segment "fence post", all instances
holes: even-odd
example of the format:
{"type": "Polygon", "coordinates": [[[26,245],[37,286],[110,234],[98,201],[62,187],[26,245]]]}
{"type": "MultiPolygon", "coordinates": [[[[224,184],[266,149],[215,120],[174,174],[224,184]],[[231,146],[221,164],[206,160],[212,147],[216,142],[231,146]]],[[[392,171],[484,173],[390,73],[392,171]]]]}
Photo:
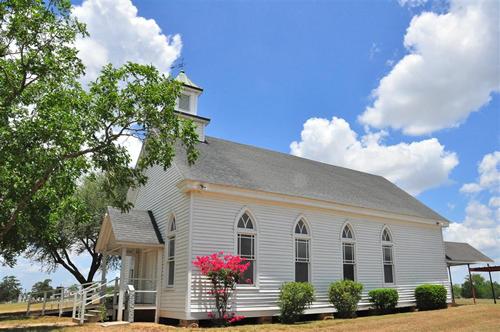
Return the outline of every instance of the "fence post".
{"type": "Polygon", "coordinates": [[[118,286],[119,288],[118,283],[119,279],[117,276],[115,279],[115,284],[113,294],[112,311],[112,320],[115,321],[116,319],[116,314],[115,307],[117,298],[118,286]]]}
{"type": "Polygon", "coordinates": [[[87,292],[88,291],[84,290],[82,296],[82,300],[81,304],[80,309],[79,323],[82,324],[84,323],[85,313],[86,298],[87,292]]]}
{"type": "Polygon", "coordinates": [[[27,309],[26,316],[29,316],[30,312],[31,300],[31,294],[29,293],[27,297],[28,298],[27,309]]]}
{"type": "Polygon", "coordinates": [[[60,293],[59,310],[59,317],[61,317],[62,316],[64,300],[64,287],[61,287],[60,289],[60,293]]]}
{"type": "Polygon", "coordinates": [[[74,294],[74,300],[73,305],[72,318],[76,318],[76,313],[77,299],[78,293],[77,290],[74,294]]]}
{"type": "Polygon", "coordinates": [[[46,303],[47,295],[47,291],[44,291],[43,296],[42,314],[43,317],[45,314],[46,303]]]}

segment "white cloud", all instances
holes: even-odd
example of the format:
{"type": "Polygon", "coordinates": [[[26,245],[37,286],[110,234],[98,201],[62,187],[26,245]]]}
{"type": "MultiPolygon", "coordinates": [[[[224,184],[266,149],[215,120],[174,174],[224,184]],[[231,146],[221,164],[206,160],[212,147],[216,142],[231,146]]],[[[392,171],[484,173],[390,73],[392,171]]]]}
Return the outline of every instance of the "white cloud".
{"type": "Polygon", "coordinates": [[[357,134],[344,119],[333,117],[331,121],[320,118],[312,118],[306,121],[301,132],[301,140],[290,144],[291,153],[298,156],[381,175],[394,182],[410,193],[415,195],[425,190],[446,182],[450,173],[458,164],[458,159],[455,153],[448,152],[435,138],[409,143],[401,143],[393,145],[383,145],[383,138],[386,132],[368,133],[358,138],[357,134]]]}
{"type": "Polygon", "coordinates": [[[77,40],[76,46],[79,50],[79,55],[87,68],[87,74],[84,80],[87,82],[96,78],[103,65],[110,63],[117,66],[121,65],[128,61],[144,64],[152,64],[165,74],[169,73],[171,65],[180,55],[182,44],[180,35],[169,36],[162,33],[161,29],[153,19],[147,19],[138,15],[138,10],[130,0],[85,0],[80,6],[74,6],[73,13],[81,22],[86,23],[90,37],[77,40]]]}
{"type": "MultiPolygon", "coordinates": [[[[406,134],[413,135],[427,134],[443,128],[455,127],[464,121],[470,114],[489,102],[493,93],[500,91],[500,43],[498,37],[500,33],[500,2],[487,0],[473,1],[456,0],[451,2],[449,12],[444,14],[438,14],[431,12],[424,12],[413,18],[407,30],[403,43],[409,52],[392,69],[388,75],[381,79],[378,86],[372,93],[374,101],[359,118],[359,122],[378,128],[390,127],[401,130],[406,134]]],[[[405,3],[417,3],[421,1],[399,1],[405,3]]]]}
{"type": "Polygon", "coordinates": [[[449,227],[445,229],[444,234],[445,241],[466,242],[478,249],[485,251],[486,254],[493,258],[500,257],[500,235],[500,226],[492,228],[484,227],[473,227],[465,225],[462,223],[450,223],[449,227]]]}
{"type": "Polygon", "coordinates": [[[481,191],[481,187],[476,183],[469,183],[462,185],[462,187],[460,188],[460,192],[465,193],[470,193],[468,194],[476,193],[480,191],[481,191]]]}
{"type": "Polygon", "coordinates": [[[424,5],[427,1],[428,0],[398,0],[398,2],[400,6],[417,7],[424,5]]]}
{"type": "Polygon", "coordinates": [[[461,187],[460,191],[464,193],[477,193],[482,191],[487,190],[493,193],[500,192],[500,151],[496,151],[485,155],[479,164],[478,168],[479,178],[477,183],[469,183],[465,184],[461,187]]]}
{"type": "Polygon", "coordinates": [[[487,198],[483,197],[487,203],[481,203],[478,199],[477,195],[470,198],[466,208],[464,221],[460,223],[451,223],[448,229],[445,230],[444,235],[446,240],[462,242],[467,242],[479,249],[484,251],[490,258],[500,258],[500,196],[497,195],[500,183],[500,174],[498,171],[498,166],[500,162],[500,152],[497,151],[484,156],[478,166],[479,179],[478,183],[471,183],[463,185],[460,191],[464,193],[477,193],[483,191],[487,198]]]}

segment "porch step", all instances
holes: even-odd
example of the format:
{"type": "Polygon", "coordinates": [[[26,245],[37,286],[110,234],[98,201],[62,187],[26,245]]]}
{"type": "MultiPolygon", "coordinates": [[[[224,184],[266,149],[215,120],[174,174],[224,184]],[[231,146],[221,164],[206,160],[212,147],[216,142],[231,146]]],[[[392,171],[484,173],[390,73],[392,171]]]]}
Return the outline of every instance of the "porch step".
{"type": "Polygon", "coordinates": [[[89,322],[98,322],[100,320],[100,316],[99,314],[87,313],[84,316],[84,321],[89,322]]]}
{"type": "MultiPolygon", "coordinates": [[[[100,320],[100,315],[95,313],[86,313],[84,316],[84,323],[92,323],[99,322],[100,320]]],[[[73,322],[77,323],[81,323],[80,322],[79,318],[72,318],[73,322]]]]}

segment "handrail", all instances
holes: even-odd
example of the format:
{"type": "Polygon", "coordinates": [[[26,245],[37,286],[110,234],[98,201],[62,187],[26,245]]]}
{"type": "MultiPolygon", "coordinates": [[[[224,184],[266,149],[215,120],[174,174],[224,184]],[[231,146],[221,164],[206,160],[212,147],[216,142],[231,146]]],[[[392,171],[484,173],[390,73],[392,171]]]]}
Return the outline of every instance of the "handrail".
{"type": "Polygon", "coordinates": [[[92,304],[96,301],[99,301],[109,295],[100,292],[109,284],[112,283],[118,283],[119,278],[109,280],[105,280],[101,282],[96,282],[92,283],[89,287],[82,287],[79,291],[75,293],[74,297],[74,301],[72,317],[78,319],[80,324],[83,324],[84,322],[86,307],[92,304]]]}

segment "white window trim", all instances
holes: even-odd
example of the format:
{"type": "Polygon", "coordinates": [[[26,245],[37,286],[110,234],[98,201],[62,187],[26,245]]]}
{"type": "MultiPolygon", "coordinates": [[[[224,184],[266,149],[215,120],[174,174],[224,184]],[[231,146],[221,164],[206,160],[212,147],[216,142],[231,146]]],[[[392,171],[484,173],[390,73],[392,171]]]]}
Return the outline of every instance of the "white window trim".
{"type": "Polygon", "coordinates": [[[307,240],[308,242],[308,268],[308,282],[312,284],[312,256],[313,258],[312,251],[312,229],[311,225],[306,217],[301,213],[295,220],[293,224],[292,231],[292,236],[293,246],[292,244],[293,252],[292,256],[293,258],[293,275],[292,280],[295,281],[296,279],[296,269],[297,255],[296,257],[297,249],[297,240],[307,240]],[[295,229],[297,225],[301,220],[304,222],[308,234],[299,234],[295,233],[295,229]]]}
{"type": "Polygon", "coordinates": [[[396,273],[395,254],[395,250],[393,233],[387,225],[384,225],[381,232],[379,237],[381,245],[380,246],[381,253],[382,279],[383,285],[392,286],[396,285],[396,273]],[[389,283],[385,281],[385,265],[386,265],[384,261],[384,246],[390,246],[391,248],[392,260],[392,272],[393,282],[389,283]],[[384,232],[386,229],[389,234],[391,241],[384,241],[382,240],[384,232]]]}
{"type": "Polygon", "coordinates": [[[345,280],[344,277],[344,243],[353,244],[354,272],[354,281],[358,281],[358,275],[357,268],[358,270],[357,247],[356,240],[357,238],[355,230],[352,224],[348,221],[345,221],[340,230],[340,247],[341,259],[342,269],[341,280],[345,280]],[[349,227],[352,235],[352,239],[347,238],[343,238],[343,232],[345,227],[349,227]]]}
{"type": "Polygon", "coordinates": [[[173,289],[175,286],[175,274],[176,266],[175,266],[177,250],[177,243],[176,232],[178,221],[175,215],[176,214],[172,214],[167,225],[166,247],[165,258],[166,262],[165,267],[165,289],[173,289]],[[169,268],[170,262],[174,262],[174,270],[173,283],[169,284],[170,275],[169,274],[169,268]],[[174,254],[171,258],[169,255],[170,249],[170,240],[174,239],[174,254]],[[171,226],[175,220],[175,230],[173,231],[170,230],[171,226]]]}
{"type": "Polygon", "coordinates": [[[259,267],[258,269],[259,261],[259,228],[257,219],[248,207],[244,206],[237,215],[235,219],[234,226],[234,251],[235,255],[238,255],[238,235],[250,235],[254,236],[254,269],[253,284],[237,284],[236,289],[259,289],[259,280],[258,275],[259,267]],[[249,216],[251,220],[253,225],[253,229],[246,229],[238,228],[238,223],[240,219],[245,213],[249,216]]]}

